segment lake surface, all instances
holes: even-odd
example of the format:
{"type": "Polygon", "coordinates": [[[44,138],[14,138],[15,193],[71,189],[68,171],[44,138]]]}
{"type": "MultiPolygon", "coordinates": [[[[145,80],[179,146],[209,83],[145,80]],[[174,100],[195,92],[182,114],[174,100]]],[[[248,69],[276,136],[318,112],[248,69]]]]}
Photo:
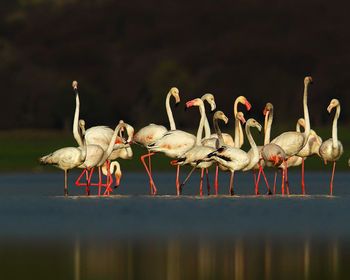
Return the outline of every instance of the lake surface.
{"type": "MultiPolygon", "coordinates": [[[[2,279],[21,279],[31,276],[41,279],[139,279],[328,279],[349,279],[350,243],[350,172],[336,172],[334,183],[334,196],[329,196],[330,170],[322,172],[306,172],[305,179],[307,196],[301,196],[300,173],[289,172],[291,196],[281,196],[280,173],[277,186],[278,195],[272,196],[263,195],[254,196],[253,173],[236,173],[235,178],[235,196],[228,196],[229,174],[220,172],[219,177],[219,195],[206,195],[206,182],[203,186],[203,196],[199,196],[199,176],[196,172],[185,185],[182,197],[176,197],[175,173],[154,173],[154,179],[158,189],[157,197],[150,196],[150,187],[145,173],[124,173],[120,185],[110,197],[98,197],[96,187],[91,188],[92,196],[86,197],[84,188],[73,185],[78,173],[69,174],[69,198],[63,196],[63,172],[36,174],[31,173],[1,174],[0,179],[0,274],[2,279]]],[[[265,183],[261,181],[259,187],[261,193],[265,193],[265,183]]],[[[213,193],[213,174],[210,174],[211,192],[213,193]]],[[[273,174],[268,172],[268,181],[273,182],[273,174]]],[[[186,176],[186,169],[180,181],[186,176]]]]}

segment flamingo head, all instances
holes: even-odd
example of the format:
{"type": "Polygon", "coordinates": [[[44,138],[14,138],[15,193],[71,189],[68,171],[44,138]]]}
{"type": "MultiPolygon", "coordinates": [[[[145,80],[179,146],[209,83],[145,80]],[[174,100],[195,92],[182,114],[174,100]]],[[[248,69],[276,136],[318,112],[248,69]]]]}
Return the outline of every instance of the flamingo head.
{"type": "Polygon", "coordinates": [[[210,104],[211,108],[211,112],[212,111],[216,109],[216,105],[214,96],[210,93],[205,93],[207,94],[204,94],[201,98],[202,101],[206,101],[210,104]]]}
{"type": "Polygon", "coordinates": [[[128,136],[127,142],[130,144],[132,141],[134,133],[134,129],[133,126],[132,126],[128,124],[126,124],[126,129],[128,136]]]}
{"type": "Polygon", "coordinates": [[[270,103],[266,103],[263,113],[263,115],[266,115],[268,111],[269,112],[273,110],[273,105],[270,103]]]}
{"type": "Polygon", "coordinates": [[[85,135],[85,121],[82,119],[80,119],[79,122],[79,126],[81,130],[82,135],[85,135]]]}
{"type": "Polygon", "coordinates": [[[249,101],[245,98],[245,103],[244,103],[248,111],[250,110],[252,106],[249,101]]]}
{"type": "Polygon", "coordinates": [[[224,121],[226,125],[228,123],[228,119],[225,114],[221,111],[216,111],[214,115],[213,119],[220,119],[224,121]]]}
{"type": "Polygon", "coordinates": [[[236,119],[241,121],[241,122],[243,125],[246,121],[244,117],[244,114],[242,112],[238,112],[236,116],[236,119]]]}
{"type": "Polygon", "coordinates": [[[251,127],[256,127],[260,133],[262,129],[262,127],[255,119],[251,118],[249,119],[248,120],[246,125],[250,126],[251,127]]]}
{"type": "Polygon", "coordinates": [[[201,102],[202,104],[203,102],[200,98],[196,98],[192,100],[191,100],[186,103],[186,108],[188,108],[194,106],[200,106],[201,102]]]}
{"type": "Polygon", "coordinates": [[[179,91],[178,88],[174,87],[173,86],[170,90],[171,95],[175,98],[176,103],[177,105],[180,101],[179,91]]]}
{"type": "Polygon", "coordinates": [[[332,99],[328,107],[327,106],[327,111],[330,113],[332,109],[340,104],[338,99],[332,99]]]}
{"type": "Polygon", "coordinates": [[[305,122],[304,118],[299,118],[298,121],[299,125],[301,125],[305,130],[305,122]]]}
{"type": "Polygon", "coordinates": [[[304,80],[304,84],[306,84],[311,83],[312,85],[313,81],[313,80],[311,76],[306,76],[304,80]]]}
{"type": "Polygon", "coordinates": [[[78,82],[77,81],[73,81],[72,84],[73,89],[76,91],[78,86],[78,82]]]}
{"type": "Polygon", "coordinates": [[[122,174],[118,172],[116,172],[115,175],[116,183],[115,184],[115,188],[116,188],[120,185],[120,181],[122,176],[122,174]]]}

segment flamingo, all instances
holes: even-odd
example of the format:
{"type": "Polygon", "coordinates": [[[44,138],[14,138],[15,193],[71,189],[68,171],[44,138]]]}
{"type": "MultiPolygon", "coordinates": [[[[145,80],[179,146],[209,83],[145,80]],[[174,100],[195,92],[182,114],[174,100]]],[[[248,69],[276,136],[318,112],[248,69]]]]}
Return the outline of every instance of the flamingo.
{"type": "MultiPolygon", "coordinates": [[[[233,140],[231,135],[227,133],[222,133],[222,134],[224,140],[224,144],[227,145],[234,147],[241,148],[244,143],[244,139],[243,130],[240,122],[239,119],[237,123],[235,120],[235,124],[234,139],[236,140],[233,140]]],[[[252,106],[251,105],[245,96],[240,96],[235,99],[234,106],[234,118],[236,119],[238,107],[239,102],[240,103],[246,106],[246,108],[249,112],[252,106]]],[[[210,136],[211,137],[206,139],[206,138],[202,140],[202,144],[207,146],[211,146],[217,148],[216,145],[215,147],[217,141],[218,135],[215,133],[210,136]]],[[[216,194],[217,196],[218,180],[218,172],[219,168],[223,171],[228,171],[228,169],[221,165],[217,163],[216,165],[215,180],[215,186],[216,194]]],[[[244,116],[242,115],[243,119],[244,119],[244,116]]]]}
{"type": "MultiPolygon", "coordinates": [[[[297,166],[302,165],[302,183],[301,181],[303,195],[305,195],[304,171],[304,162],[306,158],[311,156],[315,154],[319,156],[320,156],[319,151],[319,149],[322,143],[322,138],[319,136],[317,134],[313,129],[310,129],[310,135],[306,144],[300,152],[294,156],[288,158],[287,163],[287,168],[291,166],[297,166]]],[[[305,126],[305,120],[302,118],[300,118],[297,123],[296,127],[296,131],[300,132],[300,126],[306,127],[305,126]]],[[[282,166],[283,169],[286,166],[282,166]]]]}
{"type": "MultiPolygon", "coordinates": [[[[194,145],[196,141],[196,137],[193,135],[184,131],[175,129],[170,129],[172,130],[167,131],[163,136],[153,142],[149,143],[146,147],[150,153],[144,156],[150,156],[154,154],[159,152],[163,153],[167,156],[173,158],[177,158],[194,145]]],[[[214,100],[212,94],[205,94],[202,98],[208,102],[211,106],[215,108],[213,104],[214,100]]],[[[177,194],[179,195],[179,166],[178,164],[177,169],[176,183],[177,187],[177,194]]],[[[154,193],[155,195],[157,191],[153,182],[154,193]]],[[[150,171],[148,174],[153,183],[150,171]]]]}
{"type": "MultiPolygon", "coordinates": [[[[101,179],[101,166],[106,165],[105,168],[107,168],[107,178],[106,191],[109,195],[111,180],[111,174],[109,170],[109,159],[113,151],[116,140],[121,129],[126,127],[126,124],[121,120],[116,127],[112,136],[112,138],[108,147],[107,150],[103,150],[100,146],[96,145],[87,145],[87,147],[93,146],[92,152],[90,156],[92,160],[88,161],[86,160],[83,164],[78,167],[83,169],[98,167],[99,169],[99,183],[97,184],[99,187],[99,196],[101,193],[101,188],[102,184],[101,179]],[[99,148],[97,150],[95,146],[99,148]],[[94,151],[97,154],[93,154],[94,151]]],[[[80,125],[83,137],[86,135],[85,126],[85,122],[80,119],[80,125]]],[[[90,181],[92,172],[91,172],[88,183],[90,181]]],[[[96,184],[91,184],[92,186],[96,184]]],[[[88,157],[87,155],[87,159],[89,159],[88,157]]],[[[89,155],[89,148],[88,153],[89,155]]]]}
{"type": "Polygon", "coordinates": [[[39,158],[39,162],[44,165],[49,164],[57,167],[65,171],[65,196],[68,196],[67,177],[68,170],[72,169],[79,166],[85,161],[87,153],[87,148],[86,143],[84,138],[82,145],[78,147],[65,147],[55,151],[47,155],[43,156],[39,158]]]}
{"type": "MultiPolygon", "coordinates": [[[[168,130],[165,126],[151,123],[145,127],[141,128],[133,137],[133,142],[141,145],[147,148],[147,145],[161,138],[168,130]]],[[[171,130],[175,130],[176,128],[175,122],[173,116],[170,105],[170,97],[173,96],[177,105],[180,102],[179,91],[176,87],[172,87],[169,91],[166,97],[165,105],[167,114],[169,121],[171,130]]],[[[145,168],[150,180],[151,190],[151,194],[158,192],[153,181],[151,174],[151,153],[148,149],[148,153],[142,156],[141,155],[141,160],[145,168]],[[148,168],[144,159],[145,157],[149,157],[149,163],[148,168]]]]}
{"type": "MultiPolygon", "coordinates": [[[[264,128],[264,145],[266,145],[270,143],[271,126],[273,121],[273,106],[271,103],[267,103],[265,106],[263,113],[265,115],[264,128]]],[[[260,178],[260,174],[262,173],[264,177],[267,187],[270,193],[269,185],[268,185],[266,177],[264,173],[263,169],[265,165],[265,161],[260,161],[251,169],[254,171],[255,191],[256,196],[258,193],[258,186],[260,178]],[[256,170],[259,170],[258,178],[256,180],[256,170]]],[[[259,158],[262,158],[261,152],[263,148],[263,146],[258,146],[259,154],[259,158]]],[[[248,153],[253,153],[253,149],[249,149],[248,153]]]]}
{"type": "MultiPolygon", "coordinates": [[[[289,185],[287,184],[288,180],[287,173],[287,162],[286,164],[287,157],[285,151],[278,145],[274,143],[269,143],[265,145],[264,145],[261,151],[261,155],[264,161],[264,165],[268,166],[269,167],[275,167],[274,189],[273,193],[275,193],[275,189],[277,174],[277,168],[282,164],[284,164],[286,168],[283,168],[282,183],[282,195],[284,195],[284,182],[286,181],[287,194],[289,195],[289,185]]],[[[268,184],[266,178],[265,178],[267,186],[268,186],[268,184]]],[[[263,171],[261,167],[262,173],[263,171]]]]}
{"type": "MultiPolygon", "coordinates": [[[[115,161],[111,161],[109,168],[107,162],[104,163],[101,168],[102,172],[105,176],[108,176],[108,172],[111,174],[115,174],[116,183],[115,184],[115,188],[117,188],[119,186],[122,175],[121,168],[119,162],[115,161]]],[[[113,182],[112,176],[111,178],[110,176],[111,180],[109,183],[110,184],[114,183],[113,182]]]]}
{"type": "Polygon", "coordinates": [[[239,148],[229,146],[225,145],[221,147],[215,151],[207,155],[207,158],[213,159],[230,170],[231,174],[230,186],[229,191],[230,195],[234,194],[233,184],[233,180],[234,172],[238,170],[246,171],[251,169],[259,160],[259,152],[255,142],[251,134],[250,129],[252,127],[256,127],[261,132],[261,125],[255,120],[251,118],[247,121],[245,131],[246,129],[247,138],[251,146],[254,150],[253,155],[249,155],[244,151],[239,148]]]}
{"type": "MultiPolygon", "coordinates": [[[[304,78],[303,107],[304,111],[305,127],[305,131],[303,132],[291,131],[285,132],[273,139],[271,143],[275,144],[282,148],[286,155],[286,158],[288,158],[299,153],[306,144],[308,140],[310,133],[310,122],[308,109],[307,102],[307,97],[309,84],[312,83],[312,77],[308,76],[304,78]]],[[[289,188],[289,184],[286,175],[286,181],[287,191],[289,188]]]]}
{"type": "MultiPolygon", "coordinates": [[[[114,133],[114,132],[111,128],[104,126],[95,126],[90,128],[85,131],[85,141],[88,146],[93,145],[97,145],[101,147],[103,151],[107,150],[114,133]]],[[[134,130],[132,126],[126,124],[121,128],[126,128],[128,135],[127,144],[122,137],[117,136],[112,152],[109,157],[108,160],[116,159],[121,151],[118,149],[124,148],[129,149],[128,154],[132,156],[132,150],[130,153],[130,143],[133,136],[134,130]]],[[[81,133],[79,130],[79,126],[80,102],[78,88],[78,82],[73,80],[72,86],[75,93],[76,99],[76,104],[73,123],[73,135],[78,144],[78,145],[82,145],[82,140],[81,133]]],[[[94,168],[92,167],[90,171],[90,177],[88,173],[89,166],[86,170],[85,168],[76,182],[77,185],[83,185],[78,182],[85,172],[87,180],[86,186],[86,191],[89,195],[89,187],[88,187],[92,174],[94,168]]],[[[99,153],[101,154],[101,150],[99,153]]]]}
{"type": "Polygon", "coordinates": [[[326,165],[328,160],[333,162],[333,167],[331,180],[330,187],[330,195],[334,194],[333,193],[333,183],[335,167],[336,162],[342,155],[344,151],[342,143],[338,140],[337,131],[337,122],[340,115],[341,107],[340,109],[340,104],[339,100],[335,99],[332,99],[327,109],[328,112],[331,113],[332,109],[336,107],[336,112],[334,116],[332,128],[332,138],[329,139],[323,142],[319,149],[319,152],[321,156],[325,163],[326,165]]]}
{"type": "MultiPolygon", "coordinates": [[[[205,121],[206,117],[203,100],[196,98],[186,103],[187,108],[194,106],[198,106],[201,116],[200,123],[198,129],[196,140],[196,144],[192,148],[187,151],[176,160],[176,164],[181,165],[190,164],[196,168],[202,169],[201,170],[200,195],[202,195],[202,190],[203,176],[204,170],[211,166],[213,162],[204,158],[209,153],[215,150],[215,148],[208,146],[206,146],[201,143],[201,139],[203,128],[205,121]]],[[[226,124],[228,120],[222,111],[217,111],[214,115],[214,124],[217,125],[217,119],[223,119],[226,124]]],[[[180,189],[180,193],[182,192],[182,188],[184,184],[182,182],[180,189]]],[[[208,195],[210,194],[209,191],[209,181],[208,184],[208,195]]],[[[220,135],[221,142],[223,142],[222,136],[220,135]]],[[[192,170],[190,174],[187,178],[191,175],[193,171],[192,170]]]]}
{"type": "Polygon", "coordinates": [[[312,84],[312,78],[308,76],[304,80],[303,109],[304,107],[305,130],[304,132],[291,131],[283,133],[272,140],[271,143],[277,144],[279,146],[285,151],[287,157],[290,157],[299,153],[306,144],[310,133],[310,122],[308,109],[307,104],[307,99],[308,87],[311,82],[312,84]]]}

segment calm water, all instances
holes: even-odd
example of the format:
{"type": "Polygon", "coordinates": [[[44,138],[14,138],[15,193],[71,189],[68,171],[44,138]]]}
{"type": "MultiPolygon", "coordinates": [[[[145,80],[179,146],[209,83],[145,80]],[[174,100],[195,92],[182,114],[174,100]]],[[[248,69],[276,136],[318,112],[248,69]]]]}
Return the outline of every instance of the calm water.
{"type": "MultiPolygon", "coordinates": [[[[330,172],[307,172],[305,177],[307,196],[300,196],[301,189],[299,173],[289,172],[291,196],[254,196],[252,173],[235,174],[236,197],[226,196],[230,176],[222,172],[219,176],[219,196],[199,196],[199,178],[197,173],[190,179],[184,189],[184,197],[175,197],[175,175],[171,173],[155,173],[154,178],[159,191],[159,197],[148,196],[150,188],[144,173],[124,173],[120,186],[111,197],[84,197],[84,188],[74,186],[75,173],[69,174],[69,198],[63,197],[63,173],[41,174],[2,174],[0,180],[0,274],[2,279],[22,279],[30,275],[39,279],[128,279],[330,279],[349,279],[350,243],[350,173],[337,172],[334,183],[334,197],[328,196],[330,172]]],[[[265,183],[260,183],[261,194],[265,191],[265,183]]],[[[267,178],[272,182],[272,172],[267,178]]],[[[279,180],[277,191],[281,193],[279,180]]],[[[93,188],[91,193],[96,194],[97,190],[93,188]]]]}

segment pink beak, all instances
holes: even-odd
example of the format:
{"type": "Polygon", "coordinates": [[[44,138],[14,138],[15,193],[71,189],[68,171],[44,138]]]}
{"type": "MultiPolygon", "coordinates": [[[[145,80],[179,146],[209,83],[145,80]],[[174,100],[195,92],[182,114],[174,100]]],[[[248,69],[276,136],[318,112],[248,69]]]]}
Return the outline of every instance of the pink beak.
{"type": "Polygon", "coordinates": [[[248,111],[250,110],[252,106],[251,105],[248,101],[247,99],[245,102],[246,107],[248,111]]]}
{"type": "Polygon", "coordinates": [[[194,105],[195,101],[195,99],[190,101],[189,100],[186,104],[187,109],[188,108],[194,105]]]}

